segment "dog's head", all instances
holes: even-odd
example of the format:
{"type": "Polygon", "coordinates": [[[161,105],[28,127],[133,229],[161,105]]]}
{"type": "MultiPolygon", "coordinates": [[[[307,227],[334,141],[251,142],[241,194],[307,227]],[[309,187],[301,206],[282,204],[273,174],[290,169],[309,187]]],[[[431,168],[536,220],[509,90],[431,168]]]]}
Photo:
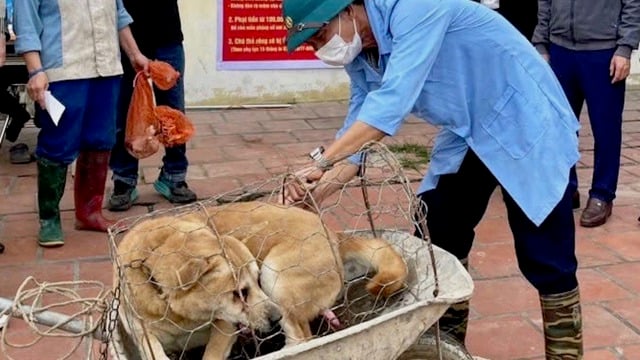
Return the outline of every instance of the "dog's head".
{"type": "Polygon", "coordinates": [[[207,227],[190,228],[185,226],[174,233],[145,260],[144,264],[162,296],[166,301],[171,312],[175,315],[198,322],[221,319],[238,326],[244,326],[259,330],[268,330],[272,322],[281,318],[277,308],[259,286],[259,270],[255,259],[243,243],[230,236],[217,236],[207,227]]]}

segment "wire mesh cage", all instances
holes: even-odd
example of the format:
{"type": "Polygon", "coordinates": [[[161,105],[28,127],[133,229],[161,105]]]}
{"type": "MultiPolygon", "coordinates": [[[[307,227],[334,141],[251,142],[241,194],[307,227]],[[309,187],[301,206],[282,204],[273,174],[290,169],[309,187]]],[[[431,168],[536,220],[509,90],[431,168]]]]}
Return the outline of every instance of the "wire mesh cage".
{"type": "MultiPolygon", "coordinates": [[[[113,357],[123,359],[238,359],[331,358],[376,359],[395,359],[414,342],[452,303],[468,299],[473,288],[469,275],[453,256],[412,234],[418,229],[425,233],[425,208],[419,206],[409,182],[394,155],[381,143],[370,143],[361,149],[362,164],[357,176],[346,184],[339,182],[308,185],[307,196],[298,204],[283,206],[281,196],[284,183],[300,180],[294,175],[283,175],[193,204],[122,220],[109,230],[110,248],[114,264],[114,282],[118,300],[110,310],[119,314],[118,325],[113,329],[113,357]],[[338,189],[320,203],[316,202],[317,196],[331,187],[338,189]]],[[[338,163],[333,171],[348,171],[338,163]]]]}

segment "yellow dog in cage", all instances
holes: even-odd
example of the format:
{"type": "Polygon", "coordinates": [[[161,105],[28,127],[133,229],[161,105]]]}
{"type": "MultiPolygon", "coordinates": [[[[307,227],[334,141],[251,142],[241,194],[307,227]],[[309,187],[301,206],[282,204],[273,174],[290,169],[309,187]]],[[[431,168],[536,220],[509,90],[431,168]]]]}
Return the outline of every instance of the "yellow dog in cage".
{"type": "Polygon", "coordinates": [[[204,359],[226,359],[236,341],[238,329],[244,327],[260,330],[270,327],[276,319],[284,331],[287,347],[313,338],[310,321],[323,315],[332,326],[339,326],[339,322],[331,310],[344,285],[344,262],[349,259],[365,264],[375,273],[366,286],[371,295],[387,297],[404,288],[408,270],[403,258],[384,240],[362,238],[336,233],[326,228],[318,215],[295,207],[286,207],[260,202],[242,202],[206,208],[183,215],[146,220],[133,227],[125,236],[117,248],[120,271],[119,281],[127,297],[126,311],[136,313],[125,315],[125,319],[138,319],[127,326],[127,330],[137,341],[149,359],[166,359],[166,353],[181,352],[193,347],[206,346],[204,359]]]}

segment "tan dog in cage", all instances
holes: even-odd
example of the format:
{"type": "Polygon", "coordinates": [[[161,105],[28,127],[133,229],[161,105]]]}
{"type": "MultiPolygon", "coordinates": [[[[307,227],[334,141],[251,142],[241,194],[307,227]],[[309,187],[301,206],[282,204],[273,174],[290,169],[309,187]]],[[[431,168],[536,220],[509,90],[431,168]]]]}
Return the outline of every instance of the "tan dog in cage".
{"type": "Polygon", "coordinates": [[[330,323],[335,325],[339,322],[331,311],[344,284],[344,272],[343,263],[347,260],[353,260],[367,265],[376,272],[366,286],[371,295],[387,297],[404,288],[408,270],[405,262],[389,243],[381,239],[368,239],[335,233],[325,227],[317,214],[294,207],[286,207],[260,202],[241,202],[208,208],[204,211],[189,214],[182,218],[211,227],[218,236],[229,235],[242,241],[258,261],[260,268],[260,283],[263,290],[280,309],[282,316],[280,323],[285,333],[287,346],[310,340],[313,335],[310,328],[310,322],[319,316],[325,316],[330,323]]]}
{"type": "Polygon", "coordinates": [[[170,217],[162,217],[144,221],[133,227],[124,237],[118,246],[118,267],[122,273],[115,271],[115,283],[122,288],[125,301],[120,307],[120,319],[126,330],[147,359],[170,359],[167,355],[206,345],[204,359],[225,359],[234,341],[238,326],[266,330],[281,318],[278,309],[261,289],[258,282],[259,270],[254,257],[243,243],[228,235],[216,235],[207,226],[170,217]]]}

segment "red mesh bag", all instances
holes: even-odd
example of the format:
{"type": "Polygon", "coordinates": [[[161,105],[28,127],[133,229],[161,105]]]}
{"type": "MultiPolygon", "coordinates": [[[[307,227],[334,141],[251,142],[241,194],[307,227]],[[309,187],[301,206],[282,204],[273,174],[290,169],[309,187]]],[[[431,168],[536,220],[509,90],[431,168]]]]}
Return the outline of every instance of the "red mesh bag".
{"type": "MultiPolygon", "coordinates": [[[[164,106],[156,107],[153,91],[149,80],[139,71],[134,80],[134,89],[127,116],[127,123],[125,137],[125,146],[130,154],[139,159],[149,157],[159,150],[161,144],[168,147],[186,143],[194,133],[194,127],[183,112],[164,106]]],[[[175,86],[181,74],[169,64],[161,61],[149,61],[149,67],[150,79],[157,88],[163,90],[168,90],[175,86]]]]}
{"type": "Polygon", "coordinates": [[[140,71],[134,79],[134,88],[132,97],[129,106],[125,134],[125,147],[131,155],[139,159],[149,157],[159,150],[160,144],[156,134],[158,127],[154,111],[155,105],[154,97],[151,84],[140,71]]]}
{"type": "Polygon", "coordinates": [[[194,132],[194,128],[192,124],[185,115],[180,111],[163,105],[155,107],[155,114],[159,124],[160,129],[159,140],[164,146],[169,147],[184,144],[191,138],[194,132]]]}
{"type": "Polygon", "coordinates": [[[153,82],[156,87],[162,90],[168,90],[175,86],[180,76],[180,73],[174,69],[171,65],[165,62],[159,61],[149,61],[149,70],[151,78],[153,82]]]}

